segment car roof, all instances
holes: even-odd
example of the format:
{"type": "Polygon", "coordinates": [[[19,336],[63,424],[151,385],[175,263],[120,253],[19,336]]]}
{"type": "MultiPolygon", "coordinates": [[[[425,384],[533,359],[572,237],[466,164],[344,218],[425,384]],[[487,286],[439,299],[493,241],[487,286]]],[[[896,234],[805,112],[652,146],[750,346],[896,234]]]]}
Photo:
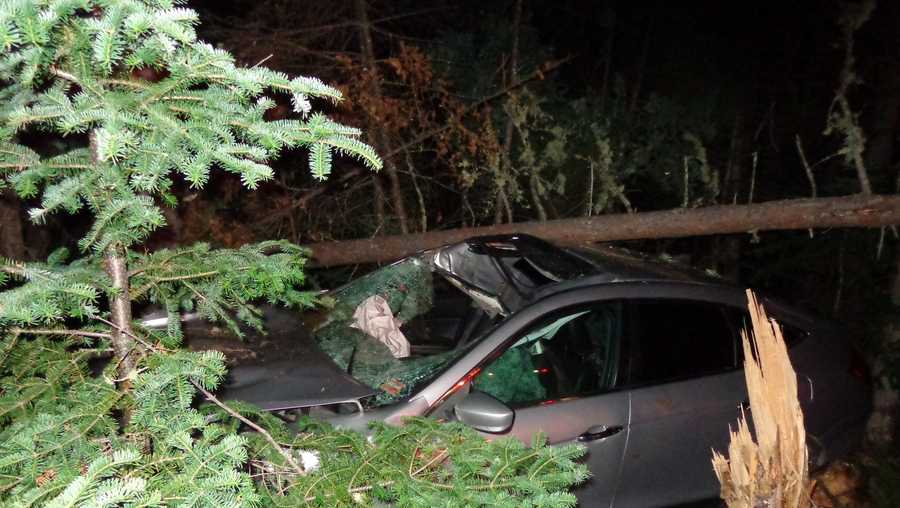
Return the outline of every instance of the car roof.
{"type": "Polygon", "coordinates": [[[527,304],[560,291],[582,287],[624,282],[663,282],[736,288],[712,274],[681,265],[670,259],[654,260],[648,256],[609,246],[589,246],[574,248],[563,248],[524,233],[472,237],[460,242],[437,249],[437,265],[473,286],[498,297],[509,311],[515,311],[527,304]]]}
{"type": "Polygon", "coordinates": [[[679,263],[674,258],[663,256],[654,258],[645,254],[607,245],[597,245],[565,249],[591,262],[597,268],[597,273],[589,277],[598,282],[605,278],[608,282],[646,280],[676,282],[686,282],[721,285],[729,285],[726,281],[712,271],[705,271],[679,263]]]}

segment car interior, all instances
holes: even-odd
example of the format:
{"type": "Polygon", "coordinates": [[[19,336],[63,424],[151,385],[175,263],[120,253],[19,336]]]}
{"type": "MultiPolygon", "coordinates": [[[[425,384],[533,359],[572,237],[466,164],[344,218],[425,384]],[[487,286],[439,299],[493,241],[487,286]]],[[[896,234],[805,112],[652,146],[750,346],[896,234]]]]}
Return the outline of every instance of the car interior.
{"type": "Polygon", "coordinates": [[[420,357],[449,351],[461,348],[491,324],[492,320],[483,309],[474,302],[471,297],[449,282],[440,274],[432,273],[433,298],[431,306],[423,313],[417,315],[407,322],[403,323],[400,328],[409,341],[411,357],[420,357]]]}
{"type": "Polygon", "coordinates": [[[583,396],[599,393],[614,387],[617,380],[621,331],[621,303],[568,310],[540,323],[519,338],[482,372],[474,382],[474,389],[487,393],[514,407],[563,398],[583,396]]]}

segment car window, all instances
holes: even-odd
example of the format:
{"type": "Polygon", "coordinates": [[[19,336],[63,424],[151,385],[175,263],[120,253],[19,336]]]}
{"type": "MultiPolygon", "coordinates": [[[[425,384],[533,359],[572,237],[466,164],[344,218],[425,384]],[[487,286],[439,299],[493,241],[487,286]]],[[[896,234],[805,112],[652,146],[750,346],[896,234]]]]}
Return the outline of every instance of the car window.
{"type": "Polygon", "coordinates": [[[628,335],[629,339],[629,384],[644,384],[697,377],[734,368],[737,364],[736,336],[726,317],[724,309],[716,304],[684,300],[640,299],[629,301],[628,335]]]}
{"type": "Polygon", "coordinates": [[[789,324],[778,322],[781,325],[783,338],[788,348],[794,347],[810,335],[808,331],[801,329],[789,324]]]}
{"type": "Polygon", "coordinates": [[[606,302],[601,304],[572,308],[556,313],[528,328],[495,360],[483,369],[473,383],[473,388],[487,393],[513,407],[520,407],[535,403],[567,397],[588,395],[604,391],[616,385],[623,320],[623,306],[621,302],[606,302]]]}
{"type": "MultiPolygon", "coordinates": [[[[792,348],[809,336],[809,332],[803,329],[776,320],[780,326],[782,331],[782,336],[788,348],[792,348]]],[[[736,336],[740,337],[741,331],[751,331],[752,327],[750,315],[745,310],[732,308],[727,311],[734,330],[736,330],[736,336]]],[[[744,359],[743,348],[739,341],[736,354],[738,365],[743,365],[744,359]]]]}

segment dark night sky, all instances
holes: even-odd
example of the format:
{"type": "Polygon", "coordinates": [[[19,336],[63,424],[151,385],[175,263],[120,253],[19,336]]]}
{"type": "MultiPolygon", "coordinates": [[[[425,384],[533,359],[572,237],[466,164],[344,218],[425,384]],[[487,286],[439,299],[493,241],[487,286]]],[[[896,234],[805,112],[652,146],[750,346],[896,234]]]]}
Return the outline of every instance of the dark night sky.
{"type": "MultiPolygon", "coordinates": [[[[693,65],[684,71],[703,71],[721,78],[745,79],[748,72],[799,70],[812,61],[817,67],[839,64],[833,45],[839,36],[835,22],[840,12],[840,4],[833,0],[794,2],[736,2],[702,1],[667,2],[663,1],[611,2],[584,0],[531,0],[524,3],[532,18],[526,21],[536,28],[541,42],[554,47],[559,54],[576,54],[579,61],[568,69],[571,78],[589,79],[601,59],[610,19],[607,12],[614,5],[616,32],[615,65],[622,70],[639,57],[648,24],[653,28],[649,60],[658,71],[657,76],[674,69],[666,68],[667,62],[693,65]],[[801,63],[793,60],[803,54],[801,63]]],[[[426,2],[369,2],[376,18],[380,11],[390,15],[435,7],[439,10],[387,24],[424,38],[448,30],[464,30],[473,26],[473,20],[487,16],[496,17],[499,24],[510,19],[512,2],[447,1],[426,2]]],[[[231,15],[240,18],[252,1],[195,0],[189,4],[207,13],[231,15]]],[[[297,28],[310,24],[300,1],[296,3],[295,18],[289,22],[297,28]]],[[[879,7],[879,11],[889,10],[889,5],[879,7]]]]}
{"type": "MultiPolygon", "coordinates": [[[[784,107],[795,108],[801,124],[807,111],[817,111],[820,123],[841,67],[840,32],[836,24],[841,12],[841,3],[835,0],[788,2],[655,1],[525,0],[526,20],[541,44],[552,49],[556,57],[573,56],[573,61],[561,69],[556,79],[575,95],[589,94],[599,86],[605,60],[605,46],[610,27],[610,10],[615,12],[615,33],[612,71],[632,78],[638,67],[649,30],[649,44],[642,88],[665,94],[694,96],[721,92],[765,109],[773,101],[784,107]]],[[[369,2],[374,18],[425,9],[423,14],[382,24],[387,29],[425,43],[442,32],[472,30],[491,18],[499,25],[510,23],[512,1],[489,2],[444,0],[429,2],[369,2]]],[[[860,64],[868,71],[882,58],[897,58],[897,2],[883,1],[858,43],[861,48],[860,64]]],[[[226,15],[241,19],[252,2],[245,1],[197,0],[190,3],[204,14],[226,15]]],[[[317,23],[307,18],[303,2],[297,2],[288,26],[299,27],[317,23]]],[[[351,5],[347,0],[332,5],[351,5]]]]}

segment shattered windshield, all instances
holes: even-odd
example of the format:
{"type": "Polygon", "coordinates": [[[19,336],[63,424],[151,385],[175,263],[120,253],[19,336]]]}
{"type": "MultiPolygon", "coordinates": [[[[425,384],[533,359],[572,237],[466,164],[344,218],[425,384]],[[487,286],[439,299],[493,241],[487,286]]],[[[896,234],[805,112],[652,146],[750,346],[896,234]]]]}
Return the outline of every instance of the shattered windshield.
{"type": "Polygon", "coordinates": [[[378,391],[372,405],[383,405],[408,397],[414,389],[461,355],[488,328],[501,319],[499,305],[491,295],[480,292],[432,265],[426,255],[409,258],[369,274],[328,294],[327,303],[331,309],[313,334],[320,347],[345,372],[378,391]]]}

